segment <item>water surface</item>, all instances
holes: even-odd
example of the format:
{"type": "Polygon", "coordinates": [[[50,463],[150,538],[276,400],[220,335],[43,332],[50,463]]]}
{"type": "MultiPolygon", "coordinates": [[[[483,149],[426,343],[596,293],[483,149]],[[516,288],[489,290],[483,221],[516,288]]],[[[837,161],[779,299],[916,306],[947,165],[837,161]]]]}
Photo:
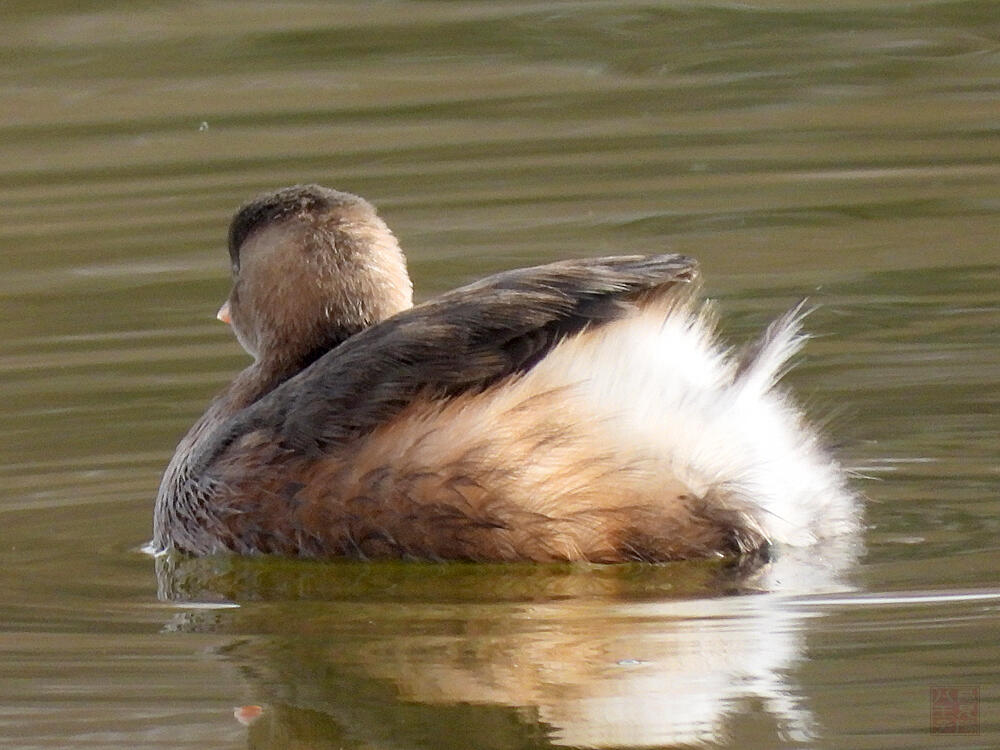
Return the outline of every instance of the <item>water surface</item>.
{"type": "Polygon", "coordinates": [[[387,2],[375,3],[5,3],[0,10],[0,394],[0,604],[0,743],[5,747],[456,747],[994,747],[1000,740],[998,533],[1000,529],[1000,213],[998,16],[994,2],[666,2],[387,2]],[[815,337],[789,379],[808,411],[823,422],[868,499],[863,544],[749,564],[594,567],[292,563],[277,561],[154,561],[143,555],[155,487],[178,438],[247,358],[213,315],[227,291],[224,229],[234,206],[262,189],[313,180],[364,195],[376,203],[407,251],[420,299],[498,269],[574,256],[671,251],[697,255],[731,341],[741,343],[803,296],[819,307],[808,322],[815,337]],[[931,689],[978,687],[979,734],[932,735],[931,689]],[[253,704],[264,711],[248,728],[234,718],[233,708],[253,704]]]}

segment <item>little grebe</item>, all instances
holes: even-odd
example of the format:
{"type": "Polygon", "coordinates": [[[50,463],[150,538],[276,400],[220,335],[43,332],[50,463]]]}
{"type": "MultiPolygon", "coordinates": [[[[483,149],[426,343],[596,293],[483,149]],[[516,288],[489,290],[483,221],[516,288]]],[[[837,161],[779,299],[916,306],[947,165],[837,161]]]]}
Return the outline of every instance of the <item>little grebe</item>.
{"type": "Polygon", "coordinates": [[[566,261],[494,275],[414,307],[406,264],[396,239],[368,202],[352,195],[309,184],[287,188],[254,199],[239,209],[228,232],[234,287],[219,313],[255,361],[238,376],[183,438],[163,477],[156,502],[153,546],[157,551],[267,553],[316,557],[389,557],[507,561],[656,561],[745,553],[775,543],[804,545],[856,528],[856,502],[840,469],[775,382],[802,342],[799,308],[775,320],[755,345],[736,357],[716,341],[711,312],[693,298],[699,271],[694,260],[678,255],[614,257],[566,261]]]}

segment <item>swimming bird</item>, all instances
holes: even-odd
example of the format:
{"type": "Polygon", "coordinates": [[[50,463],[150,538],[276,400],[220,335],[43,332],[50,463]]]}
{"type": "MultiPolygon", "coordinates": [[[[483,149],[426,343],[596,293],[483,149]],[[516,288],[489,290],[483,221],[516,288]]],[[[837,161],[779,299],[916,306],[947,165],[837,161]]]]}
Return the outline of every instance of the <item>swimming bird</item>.
{"type": "Polygon", "coordinates": [[[803,342],[801,305],[778,317],[755,342],[736,354],[719,341],[712,306],[698,300],[699,270],[693,258],[673,254],[568,260],[498,273],[415,306],[405,260],[396,238],[368,201],[354,195],[315,185],[297,185],[261,195],[239,208],[228,230],[233,289],[219,313],[254,361],[216,398],[179,444],[161,482],[155,505],[153,548],[201,555],[223,552],[298,556],[493,561],[658,561],[741,555],[779,545],[809,545],[856,529],[858,501],[841,468],[778,381],[803,342]]]}

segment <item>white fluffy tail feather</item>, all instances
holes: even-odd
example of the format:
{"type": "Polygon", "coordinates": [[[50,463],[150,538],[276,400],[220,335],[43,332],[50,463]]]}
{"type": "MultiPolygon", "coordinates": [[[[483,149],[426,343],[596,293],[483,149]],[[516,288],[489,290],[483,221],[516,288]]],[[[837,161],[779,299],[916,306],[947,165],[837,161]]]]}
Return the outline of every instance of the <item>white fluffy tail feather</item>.
{"type": "Polygon", "coordinates": [[[791,358],[800,351],[809,337],[801,332],[804,318],[812,311],[806,307],[806,300],[802,301],[769,324],[762,337],[743,353],[737,366],[734,385],[742,390],[758,394],[762,394],[773,388],[782,377],[786,374],[791,358]]]}
{"type": "Polygon", "coordinates": [[[758,342],[738,360],[716,341],[712,311],[683,302],[669,306],[651,305],[626,318],[565,341],[526,376],[538,387],[571,387],[579,390],[583,408],[623,453],[658,464],[656,475],[677,477],[697,495],[717,497],[743,513],[772,542],[801,545],[852,531],[857,527],[856,497],[846,486],[843,470],[829,457],[789,396],[775,387],[807,337],[800,332],[806,309],[801,303],[773,322],[758,342]]]}

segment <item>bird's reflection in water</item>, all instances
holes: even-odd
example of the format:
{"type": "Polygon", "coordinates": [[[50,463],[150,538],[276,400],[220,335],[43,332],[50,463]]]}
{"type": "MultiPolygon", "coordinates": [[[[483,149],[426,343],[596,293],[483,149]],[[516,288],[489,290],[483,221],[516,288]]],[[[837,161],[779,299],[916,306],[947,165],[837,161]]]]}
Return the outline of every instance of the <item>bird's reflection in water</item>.
{"type": "Polygon", "coordinates": [[[395,747],[645,747],[717,743],[741,714],[764,712],[772,738],[807,739],[815,734],[809,705],[794,680],[796,663],[803,658],[808,611],[798,605],[800,595],[841,589],[858,550],[846,539],[839,547],[787,552],[737,563],[703,562],[664,565],[570,566],[365,563],[308,563],[280,560],[158,558],[159,595],[183,608],[166,627],[183,631],[213,631],[234,636],[222,654],[239,665],[264,712],[249,730],[252,747],[367,747],[390,742],[395,747]],[[238,602],[238,608],[203,606],[238,602]]]}

